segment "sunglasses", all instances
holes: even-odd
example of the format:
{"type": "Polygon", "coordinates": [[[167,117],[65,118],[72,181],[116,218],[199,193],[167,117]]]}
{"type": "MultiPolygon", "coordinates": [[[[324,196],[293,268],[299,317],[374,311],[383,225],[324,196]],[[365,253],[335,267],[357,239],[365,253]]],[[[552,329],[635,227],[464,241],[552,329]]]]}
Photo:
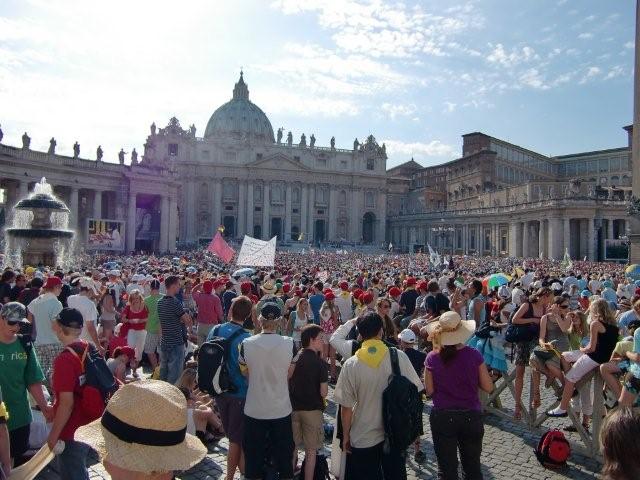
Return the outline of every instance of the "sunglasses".
{"type": "Polygon", "coordinates": [[[569,305],[559,305],[559,308],[564,309],[568,309],[569,307],[569,305]]]}
{"type": "Polygon", "coordinates": [[[6,320],[7,324],[10,326],[15,326],[20,324],[21,322],[22,321],[14,320],[6,320]]]}

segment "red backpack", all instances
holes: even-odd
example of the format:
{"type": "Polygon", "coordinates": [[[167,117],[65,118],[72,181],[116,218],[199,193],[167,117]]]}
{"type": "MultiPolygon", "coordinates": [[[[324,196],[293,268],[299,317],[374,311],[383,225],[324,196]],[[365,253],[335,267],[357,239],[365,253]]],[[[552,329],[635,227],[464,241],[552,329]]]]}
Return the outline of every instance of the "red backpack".
{"type": "Polygon", "coordinates": [[[539,462],[546,468],[560,468],[565,467],[571,452],[571,447],[565,436],[561,431],[555,429],[545,432],[542,436],[534,452],[539,462]]]}

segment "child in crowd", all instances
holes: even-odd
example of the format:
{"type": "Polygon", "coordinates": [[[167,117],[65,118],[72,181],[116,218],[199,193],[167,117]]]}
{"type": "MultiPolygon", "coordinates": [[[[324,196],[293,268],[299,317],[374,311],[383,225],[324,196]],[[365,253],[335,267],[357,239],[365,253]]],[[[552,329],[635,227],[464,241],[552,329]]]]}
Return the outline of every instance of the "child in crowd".
{"type": "Polygon", "coordinates": [[[126,374],[131,362],[135,360],[135,350],[131,347],[125,346],[123,347],[116,347],[113,352],[113,356],[107,360],[107,365],[114,376],[117,380],[123,383],[126,383],[126,374]]]}

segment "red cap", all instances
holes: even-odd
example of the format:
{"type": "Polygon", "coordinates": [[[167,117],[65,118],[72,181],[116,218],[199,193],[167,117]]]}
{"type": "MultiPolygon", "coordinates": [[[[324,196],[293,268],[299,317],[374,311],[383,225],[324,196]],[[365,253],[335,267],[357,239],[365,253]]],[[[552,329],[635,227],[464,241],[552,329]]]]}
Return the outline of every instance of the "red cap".
{"type": "Polygon", "coordinates": [[[353,298],[359,300],[363,292],[362,290],[358,288],[352,294],[353,298]]]}
{"type": "Polygon", "coordinates": [[[323,292],[323,293],[325,296],[330,293],[334,293],[333,292],[330,288],[326,288],[323,292]]]}
{"type": "Polygon", "coordinates": [[[213,289],[213,282],[209,281],[211,280],[205,280],[207,281],[203,282],[202,287],[203,292],[207,294],[211,294],[213,289]]]}
{"type": "Polygon", "coordinates": [[[349,290],[349,286],[348,282],[344,281],[342,282],[340,282],[339,286],[343,291],[347,291],[349,290]]]}
{"type": "Polygon", "coordinates": [[[116,347],[113,352],[113,357],[115,358],[123,354],[125,355],[131,360],[135,358],[135,351],[132,347],[128,346],[125,346],[121,347],[116,347]]]}
{"type": "Polygon", "coordinates": [[[417,289],[420,290],[428,290],[428,285],[426,281],[420,281],[417,285],[417,289]]]}
{"type": "Polygon", "coordinates": [[[294,295],[300,297],[304,294],[300,288],[295,288],[294,291],[294,295]]]}
{"type": "Polygon", "coordinates": [[[288,293],[291,289],[291,285],[289,283],[285,283],[284,285],[283,283],[282,289],[284,293],[288,293]]]}
{"type": "Polygon", "coordinates": [[[240,288],[242,294],[245,295],[250,293],[251,291],[251,282],[245,281],[247,282],[242,282],[240,288]]]}
{"type": "Polygon", "coordinates": [[[415,277],[408,277],[405,281],[406,285],[408,286],[412,286],[416,284],[416,280],[415,277]]]}
{"type": "Polygon", "coordinates": [[[325,294],[325,300],[334,300],[336,298],[334,293],[333,292],[329,292],[325,294]]]}
{"type": "Polygon", "coordinates": [[[401,290],[397,287],[392,287],[388,292],[391,297],[396,297],[400,295],[401,295],[401,290]]]}
{"type": "Polygon", "coordinates": [[[42,287],[46,289],[51,289],[62,285],[62,283],[61,279],[55,276],[52,276],[47,278],[45,283],[42,287]]]}
{"type": "Polygon", "coordinates": [[[366,293],[363,293],[361,299],[362,303],[366,305],[372,303],[374,298],[372,293],[368,292],[364,292],[366,293]]]}

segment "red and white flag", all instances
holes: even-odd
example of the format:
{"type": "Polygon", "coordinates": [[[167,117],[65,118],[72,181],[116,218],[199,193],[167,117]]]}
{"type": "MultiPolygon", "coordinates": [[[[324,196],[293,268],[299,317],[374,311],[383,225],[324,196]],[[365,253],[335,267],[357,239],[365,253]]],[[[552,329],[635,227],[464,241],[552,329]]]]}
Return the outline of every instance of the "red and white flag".
{"type": "Polygon", "coordinates": [[[212,241],[207,248],[207,250],[215,254],[226,263],[230,263],[234,256],[235,252],[233,248],[229,246],[222,236],[220,231],[218,231],[212,241]]]}

